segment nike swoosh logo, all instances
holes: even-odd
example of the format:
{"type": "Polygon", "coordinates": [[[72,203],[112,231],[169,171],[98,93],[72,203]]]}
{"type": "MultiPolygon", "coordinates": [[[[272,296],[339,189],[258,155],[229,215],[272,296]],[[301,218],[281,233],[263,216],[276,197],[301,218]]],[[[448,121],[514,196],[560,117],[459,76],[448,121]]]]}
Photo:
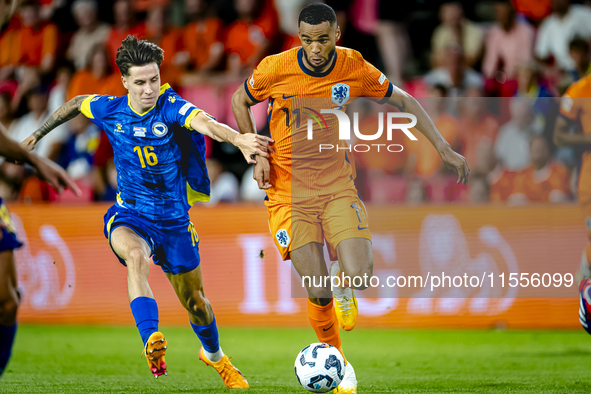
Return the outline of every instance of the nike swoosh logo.
{"type": "Polygon", "coordinates": [[[284,99],[288,99],[294,97],[295,97],[298,95],[286,96],[283,94],[282,98],[284,99]]]}
{"type": "Polygon", "coordinates": [[[330,327],[325,329],[323,327],[323,331],[327,331],[331,329],[334,325],[334,321],[333,323],[330,327]]]}
{"type": "Polygon", "coordinates": [[[362,227],[358,226],[358,230],[363,230],[369,228],[367,227],[362,227]]]}

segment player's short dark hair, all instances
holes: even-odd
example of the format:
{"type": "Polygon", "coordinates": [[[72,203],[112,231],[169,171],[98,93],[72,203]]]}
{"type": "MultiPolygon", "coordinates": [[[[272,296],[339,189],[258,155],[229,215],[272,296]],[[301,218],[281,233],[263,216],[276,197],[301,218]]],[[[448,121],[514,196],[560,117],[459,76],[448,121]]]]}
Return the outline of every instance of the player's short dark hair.
{"type": "Polygon", "coordinates": [[[129,68],[136,66],[140,67],[152,63],[156,63],[159,68],[164,58],[163,53],[165,52],[155,44],[144,40],[139,40],[134,36],[129,35],[122,41],[122,45],[118,48],[116,58],[116,63],[120,71],[123,76],[129,76],[129,68]]]}
{"type": "Polygon", "coordinates": [[[328,21],[331,26],[337,22],[335,11],[329,6],[325,4],[321,3],[313,3],[303,8],[299,15],[298,22],[298,27],[302,21],[311,25],[318,25],[326,21],[328,21]]]}

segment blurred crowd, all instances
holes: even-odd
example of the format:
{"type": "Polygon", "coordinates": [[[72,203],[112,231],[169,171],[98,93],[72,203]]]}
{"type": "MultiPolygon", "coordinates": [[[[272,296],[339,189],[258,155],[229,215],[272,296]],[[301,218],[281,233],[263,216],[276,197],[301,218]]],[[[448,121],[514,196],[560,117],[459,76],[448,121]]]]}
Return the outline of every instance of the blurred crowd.
{"type": "MultiPolygon", "coordinates": [[[[374,203],[404,202],[413,203],[454,201],[480,203],[492,201],[514,205],[532,202],[561,202],[575,200],[577,168],[580,152],[554,146],[552,135],[560,97],[571,84],[591,72],[589,43],[591,39],[591,5],[567,0],[498,0],[456,1],[434,0],[327,0],[335,10],[343,36],[337,44],[358,50],[394,83],[419,99],[451,146],[466,157],[472,169],[469,185],[456,185],[455,177],[444,169],[435,149],[423,138],[413,144],[401,137],[402,152],[382,154],[353,152],[357,169],[357,186],[364,200],[374,203]]],[[[121,42],[129,33],[162,46],[166,56],[161,68],[162,82],[170,84],[176,91],[223,122],[236,127],[230,108],[231,95],[264,56],[299,46],[297,16],[308,0],[22,0],[7,30],[0,35],[0,119],[15,140],[22,141],[43,124],[50,114],[72,97],[82,94],[126,95],[114,59],[121,42]]],[[[114,200],[117,185],[112,150],[105,133],[81,115],[50,133],[36,147],[37,152],[63,165],[84,190],[83,201],[114,200]]],[[[262,201],[265,195],[252,180],[252,172],[234,146],[208,141],[207,155],[213,202],[262,201]]],[[[0,165],[0,197],[9,201],[73,201],[70,195],[59,196],[28,173],[28,169],[5,162],[0,165]]],[[[351,109],[366,114],[359,119],[359,128],[367,134],[376,133],[380,108],[360,102],[351,109]]],[[[259,132],[268,133],[265,104],[252,107],[259,132]]]]}

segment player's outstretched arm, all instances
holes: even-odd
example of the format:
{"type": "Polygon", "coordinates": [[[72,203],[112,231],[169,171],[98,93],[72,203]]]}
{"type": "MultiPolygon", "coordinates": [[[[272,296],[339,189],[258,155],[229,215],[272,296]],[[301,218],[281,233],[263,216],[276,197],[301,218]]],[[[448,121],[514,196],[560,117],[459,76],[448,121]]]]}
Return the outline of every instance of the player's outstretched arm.
{"type": "Polygon", "coordinates": [[[81,108],[82,102],[90,95],[80,95],[75,97],[56,110],[44,124],[30,136],[21,143],[24,147],[30,151],[34,148],[37,142],[51,131],[60,125],[72,119],[81,113],[81,108]]]}
{"type": "Polygon", "coordinates": [[[251,164],[256,164],[255,156],[268,157],[269,143],[274,141],[270,138],[265,136],[254,134],[241,134],[224,124],[218,122],[201,111],[200,113],[191,120],[191,127],[200,133],[220,142],[227,142],[232,144],[239,148],[243,154],[247,162],[251,164]]]}
{"type": "Polygon", "coordinates": [[[457,183],[467,183],[470,170],[465,158],[461,155],[453,151],[448,143],[439,132],[427,113],[416,99],[401,89],[394,87],[394,89],[388,103],[396,107],[401,111],[410,113],[416,116],[417,120],[416,128],[425,136],[436,149],[443,161],[446,167],[455,172],[458,176],[457,183]]]}
{"type": "MultiPolygon", "coordinates": [[[[256,127],[253,114],[250,107],[256,104],[248,96],[243,85],[240,85],[232,97],[232,109],[240,132],[244,134],[256,134],[256,127]]],[[[257,183],[260,189],[266,190],[272,187],[269,181],[270,179],[270,165],[267,159],[261,156],[256,156],[255,158],[256,162],[253,173],[253,178],[257,183]]]]}
{"type": "Polygon", "coordinates": [[[570,127],[569,121],[562,116],[558,116],[556,120],[554,129],[553,138],[555,144],[559,146],[572,147],[580,147],[586,149],[591,149],[591,135],[586,135],[579,133],[572,133],[569,131],[570,127]]]}
{"type": "Polygon", "coordinates": [[[28,151],[22,146],[8,137],[4,126],[0,123],[0,155],[16,162],[23,163],[27,163],[33,166],[37,171],[38,177],[48,183],[57,191],[61,193],[65,187],[71,189],[78,197],[81,193],[79,189],[72,179],[66,173],[61,167],[50,160],[36,155],[28,151]]]}

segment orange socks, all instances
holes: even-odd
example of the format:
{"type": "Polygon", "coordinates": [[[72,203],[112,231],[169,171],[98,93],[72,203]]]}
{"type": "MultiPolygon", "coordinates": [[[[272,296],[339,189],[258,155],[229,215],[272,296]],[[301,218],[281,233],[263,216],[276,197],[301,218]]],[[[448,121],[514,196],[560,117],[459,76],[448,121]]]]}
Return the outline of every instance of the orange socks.
{"type": "Polygon", "coordinates": [[[341,345],[341,341],[339,331],[339,325],[333,307],[333,300],[328,305],[324,306],[317,305],[313,303],[308,299],[308,313],[310,322],[320,342],[327,343],[337,348],[344,356],[341,345]]]}

